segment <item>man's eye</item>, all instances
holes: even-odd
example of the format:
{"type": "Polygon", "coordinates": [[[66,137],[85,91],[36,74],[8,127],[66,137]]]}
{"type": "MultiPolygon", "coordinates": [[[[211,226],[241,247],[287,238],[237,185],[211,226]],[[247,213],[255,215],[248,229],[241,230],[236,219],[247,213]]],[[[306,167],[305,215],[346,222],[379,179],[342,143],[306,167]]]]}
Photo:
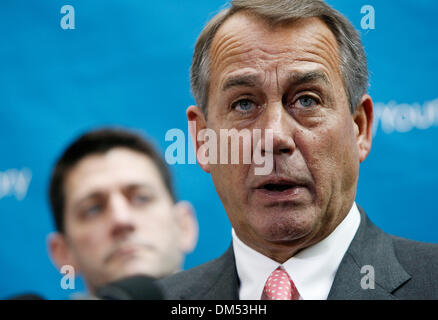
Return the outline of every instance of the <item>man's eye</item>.
{"type": "Polygon", "coordinates": [[[151,196],[143,195],[135,195],[131,197],[131,202],[136,205],[140,205],[148,203],[153,200],[151,196]]]}
{"type": "Polygon", "coordinates": [[[318,104],[319,102],[314,98],[310,96],[303,96],[299,98],[298,97],[297,103],[300,105],[297,107],[305,108],[309,108],[314,106],[318,104]]]}
{"type": "Polygon", "coordinates": [[[246,113],[250,111],[251,111],[251,109],[255,108],[255,103],[252,101],[248,99],[242,99],[232,104],[232,108],[242,113],[246,113]]]}
{"type": "Polygon", "coordinates": [[[83,214],[84,217],[90,217],[95,216],[102,212],[103,208],[102,205],[98,204],[87,207],[84,211],[83,214]]]}

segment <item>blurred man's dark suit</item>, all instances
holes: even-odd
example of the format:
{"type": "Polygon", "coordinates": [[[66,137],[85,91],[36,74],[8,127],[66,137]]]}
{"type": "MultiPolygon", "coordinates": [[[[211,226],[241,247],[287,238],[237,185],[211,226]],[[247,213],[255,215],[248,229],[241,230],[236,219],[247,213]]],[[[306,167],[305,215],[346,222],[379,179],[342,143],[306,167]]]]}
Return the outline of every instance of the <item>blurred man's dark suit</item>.
{"type": "MultiPolygon", "coordinates": [[[[438,245],[417,242],[389,235],[374,225],[367,217],[361,208],[361,223],[355,236],[339,267],[329,294],[328,299],[382,300],[395,299],[438,299],[438,245]],[[366,275],[360,271],[366,265],[373,266],[375,273],[375,284],[374,289],[363,289],[361,285],[361,279],[366,275]]],[[[238,300],[239,281],[236,269],[233,248],[231,247],[219,258],[192,269],[161,280],[158,283],[164,291],[166,298],[177,300],[238,300]]]]}

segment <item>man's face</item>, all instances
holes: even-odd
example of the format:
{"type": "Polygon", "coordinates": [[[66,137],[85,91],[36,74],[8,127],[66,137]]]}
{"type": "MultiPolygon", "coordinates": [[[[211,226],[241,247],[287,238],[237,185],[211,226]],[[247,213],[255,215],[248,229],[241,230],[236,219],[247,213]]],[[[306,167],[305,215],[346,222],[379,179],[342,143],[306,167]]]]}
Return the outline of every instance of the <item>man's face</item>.
{"type": "Polygon", "coordinates": [[[192,107],[188,111],[189,119],[197,118],[201,128],[205,126],[219,133],[219,129],[273,129],[273,150],[263,150],[272,153],[274,168],[270,175],[258,176],[254,174],[254,164],[241,164],[237,165],[222,164],[203,166],[211,173],[215,186],[230,220],[239,238],[252,247],[277,260],[284,260],[294,254],[296,250],[322,240],[341,222],[352,206],[355,196],[360,161],[365,159],[358,149],[358,138],[360,129],[351,115],[338,63],[338,46],[335,37],[322,21],[316,18],[303,19],[294,23],[273,28],[258,17],[238,12],[222,25],[214,38],[210,52],[211,59],[208,116],[207,120],[192,107]]]}
{"type": "Polygon", "coordinates": [[[65,239],[74,262],[84,276],[91,289],[110,281],[136,274],[145,274],[156,277],[161,277],[178,271],[182,264],[184,247],[183,232],[172,200],[153,161],[143,154],[124,148],[115,148],[104,154],[90,155],[81,160],[68,174],[65,183],[65,239]]]}

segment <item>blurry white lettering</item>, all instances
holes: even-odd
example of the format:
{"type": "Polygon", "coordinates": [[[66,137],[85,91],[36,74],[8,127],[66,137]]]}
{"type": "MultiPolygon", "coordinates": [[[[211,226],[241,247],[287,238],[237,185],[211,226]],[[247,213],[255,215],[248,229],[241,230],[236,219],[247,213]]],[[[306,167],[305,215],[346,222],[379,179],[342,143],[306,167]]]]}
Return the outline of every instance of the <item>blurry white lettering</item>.
{"type": "Polygon", "coordinates": [[[32,172],[27,168],[23,168],[22,170],[12,169],[7,170],[3,172],[0,171],[0,199],[4,197],[10,196],[14,195],[18,201],[23,200],[26,196],[30,183],[32,176],[32,172]]]}
{"type": "Polygon", "coordinates": [[[62,289],[66,290],[68,289],[72,290],[75,289],[75,271],[73,266],[69,265],[63,265],[60,271],[62,274],[66,274],[62,277],[60,284],[62,289]]]}
{"type": "Polygon", "coordinates": [[[365,274],[361,279],[361,288],[365,290],[371,289],[375,289],[375,271],[373,266],[369,265],[364,265],[361,269],[361,274],[365,274]]]}
{"type": "Polygon", "coordinates": [[[362,19],[361,22],[361,28],[364,30],[370,30],[368,29],[374,30],[375,28],[375,10],[373,6],[369,5],[364,5],[361,9],[361,13],[364,14],[365,14],[362,19]]]}
{"type": "Polygon", "coordinates": [[[75,29],[75,11],[73,6],[69,5],[65,5],[61,7],[61,11],[60,12],[65,15],[61,18],[60,24],[61,28],[65,30],[68,29],[75,29]]]}
{"type": "Polygon", "coordinates": [[[405,133],[409,132],[415,129],[424,130],[438,126],[438,99],[424,103],[422,107],[419,103],[409,104],[397,104],[394,102],[389,102],[388,104],[380,103],[376,103],[374,107],[374,112],[373,135],[375,135],[379,129],[386,134],[390,134],[394,132],[405,133]]]}

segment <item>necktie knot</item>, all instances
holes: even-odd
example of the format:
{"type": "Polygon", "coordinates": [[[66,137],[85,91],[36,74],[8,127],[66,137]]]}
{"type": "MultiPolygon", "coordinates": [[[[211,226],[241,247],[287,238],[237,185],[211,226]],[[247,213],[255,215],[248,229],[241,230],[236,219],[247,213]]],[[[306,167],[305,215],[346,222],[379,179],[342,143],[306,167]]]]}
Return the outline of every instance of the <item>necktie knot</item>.
{"type": "Polygon", "coordinates": [[[274,271],[271,274],[268,278],[265,285],[261,299],[264,300],[300,300],[300,295],[293,282],[286,271],[280,266],[274,271]]]}

